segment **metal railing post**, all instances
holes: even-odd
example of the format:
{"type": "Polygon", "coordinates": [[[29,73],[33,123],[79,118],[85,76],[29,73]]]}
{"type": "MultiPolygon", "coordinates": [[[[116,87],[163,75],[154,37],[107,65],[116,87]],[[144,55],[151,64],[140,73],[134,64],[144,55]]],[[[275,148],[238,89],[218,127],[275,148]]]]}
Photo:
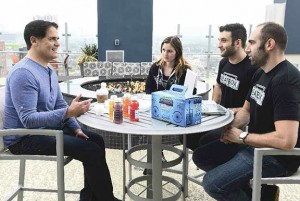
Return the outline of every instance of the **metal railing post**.
{"type": "Polygon", "coordinates": [[[207,58],[206,73],[206,78],[209,78],[210,62],[210,57],[212,52],[211,51],[211,38],[213,38],[212,34],[211,33],[212,29],[212,25],[209,25],[209,31],[207,36],[205,37],[208,38],[208,43],[207,58]]]}
{"type": "Polygon", "coordinates": [[[61,35],[65,37],[65,49],[66,47],[65,52],[69,53],[67,52],[70,52],[69,49],[69,42],[68,37],[72,35],[68,33],[68,24],[69,23],[65,22],[65,33],[61,35]]]}

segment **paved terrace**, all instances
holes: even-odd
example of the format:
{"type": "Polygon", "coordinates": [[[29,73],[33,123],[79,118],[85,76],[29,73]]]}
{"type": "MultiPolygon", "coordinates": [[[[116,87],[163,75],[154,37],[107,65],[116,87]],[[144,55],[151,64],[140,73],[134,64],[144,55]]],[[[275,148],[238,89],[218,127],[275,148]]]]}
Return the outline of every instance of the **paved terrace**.
{"type": "MultiPolygon", "coordinates": [[[[56,165],[54,162],[36,161],[29,161],[27,164],[27,169],[25,177],[25,184],[30,186],[56,188],[56,165]]],[[[4,201],[4,196],[12,189],[16,187],[18,176],[17,172],[19,166],[18,162],[12,161],[0,161],[0,170],[1,174],[0,179],[0,201],[4,201]]],[[[106,149],[106,155],[111,174],[114,188],[114,193],[118,198],[122,198],[122,151],[114,149],[106,149]]],[[[80,190],[83,185],[83,169],[80,162],[74,160],[65,167],[65,185],[67,190],[80,190]]],[[[300,185],[280,185],[280,201],[300,201],[300,185]]],[[[189,182],[189,197],[185,200],[190,201],[213,201],[214,199],[210,198],[204,191],[202,187],[191,182],[189,182]]],[[[57,199],[55,193],[40,193],[24,192],[24,201],[56,201],[57,199]]],[[[70,194],[66,194],[66,201],[77,201],[79,195],[70,194]]],[[[142,170],[134,168],[133,173],[133,177],[142,175],[142,170]]],[[[201,173],[191,162],[190,171],[192,173],[201,173]]],[[[173,173],[163,173],[166,175],[172,175],[172,177],[181,181],[181,176],[173,173]]],[[[126,201],[132,200],[126,196],[126,201]]],[[[172,156],[166,155],[167,159],[172,156]]]]}
{"type": "MultiPolygon", "coordinates": [[[[29,161],[27,164],[25,179],[25,185],[32,187],[47,188],[56,188],[56,165],[54,162],[36,161],[29,161]]],[[[3,201],[6,195],[16,186],[18,178],[18,172],[19,164],[15,161],[0,161],[0,201],[3,201]]],[[[122,186],[122,151],[114,149],[106,149],[106,155],[112,178],[114,189],[114,193],[118,198],[122,198],[123,191],[122,186]]],[[[65,167],[65,187],[69,190],[80,190],[83,186],[83,169],[81,163],[75,160],[74,160],[65,167]]],[[[286,184],[284,185],[280,185],[280,201],[300,201],[300,185],[290,185],[286,184]]],[[[202,187],[189,181],[189,197],[185,200],[190,201],[213,201],[214,199],[210,198],[204,191],[202,187]]],[[[24,192],[24,201],[57,201],[56,194],[52,193],[48,193],[24,192]]],[[[66,194],[66,201],[77,201],[79,195],[70,194],[66,194]]],[[[190,170],[189,168],[190,173],[195,174],[201,173],[191,161],[190,170]]],[[[133,173],[133,177],[142,175],[142,170],[134,168],[133,173]]],[[[173,173],[163,173],[169,175],[181,182],[181,176],[173,173]]],[[[0,79],[0,86],[5,84],[5,79],[0,79]]],[[[214,79],[205,80],[209,83],[214,83],[214,79]]],[[[126,195],[126,201],[130,201],[130,199],[126,195]]],[[[167,159],[172,156],[166,155],[167,159]]]]}

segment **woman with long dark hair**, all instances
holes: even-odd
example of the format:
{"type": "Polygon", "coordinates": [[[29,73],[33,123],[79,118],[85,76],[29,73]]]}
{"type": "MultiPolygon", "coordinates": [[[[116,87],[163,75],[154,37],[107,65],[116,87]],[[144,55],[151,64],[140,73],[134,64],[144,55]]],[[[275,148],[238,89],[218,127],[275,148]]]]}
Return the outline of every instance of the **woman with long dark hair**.
{"type": "Polygon", "coordinates": [[[170,36],[165,38],[161,44],[161,58],[151,66],[146,82],[146,93],[149,94],[156,91],[166,90],[170,89],[172,84],[176,84],[183,85],[186,75],[187,69],[191,69],[190,64],[184,59],[182,51],[182,44],[180,40],[177,36],[170,36]]]}

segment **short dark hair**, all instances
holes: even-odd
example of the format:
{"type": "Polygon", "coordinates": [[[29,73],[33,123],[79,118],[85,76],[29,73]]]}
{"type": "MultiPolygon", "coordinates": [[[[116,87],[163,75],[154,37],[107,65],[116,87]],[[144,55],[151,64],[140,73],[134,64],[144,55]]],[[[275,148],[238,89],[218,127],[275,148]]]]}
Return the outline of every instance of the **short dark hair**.
{"type": "Polygon", "coordinates": [[[245,48],[247,36],[247,32],[243,24],[235,23],[231,24],[227,24],[223,26],[220,26],[219,29],[220,32],[226,31],[231,32],[232,41],[232,45],[236,40],[241,39],[243,48],[245,48]]]}
{"type": "Polygon", "coordinates": [[[259,48],[263,48],[263,47],[267,41],[271,38],[275,40],[277,46],[283,51],[286,49],[288,38],[287,33],[284,27],[276,23],[272,22],[264,22],[266,23],[259,24],[258,27],[261,26],[262,26],[260,38],[261,42],[261,47],[259,48]]]}
{"type": "Polygon", "coordinates": [[[32,36],[39,38],[43,38],[46,36],[47,30],[51,27],[55,27],[57,30],[58,26],[56,23],[42,20],[34,20],[26,25],[24,31],[24,37],[27,47],[28,51],[30,49],[32,45],[30,39],[31,35],[32,36]]]}

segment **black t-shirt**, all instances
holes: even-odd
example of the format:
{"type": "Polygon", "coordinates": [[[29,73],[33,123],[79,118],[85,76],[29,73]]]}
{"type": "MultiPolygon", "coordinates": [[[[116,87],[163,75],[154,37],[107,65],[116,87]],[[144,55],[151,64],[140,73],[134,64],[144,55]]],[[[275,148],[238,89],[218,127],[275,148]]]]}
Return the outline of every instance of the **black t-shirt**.
{"type": "MultiPolygon", "coordinates": [[[[286,60],[279,64],[269,72],[265,73],[261,68],[255,73],[251,82],[251,89],[247,95],[247,99],[250,103],[250,114],[249,133],[266,133],[275,131],[275,121],[284,120],[293,120],[300,121],[300,73],[298,69],[294,67],[291,63],[286,60]]],[[[289,170],[293,172],[300,166],[300,156],[275,156],[279,161],[286,165],[289,170]]],[[[296,147],[300,147],[300,130],[298,130],[298,139],[296,147]]]]}
{"type": "Polygon", "coordinates": [[[236,64],[231,64],[228,58],[224,58],[220,61],[217,79],[217,83],[221,84],[221,89],[222,95],[220,104],[225,107],[228,108],[242,107],[246,98],[246,96],[249,90],[250,84],[251,79],[253,75],[258,68],[252,65],[250,60],[247,55],[240,63],[236,64]]]}
{"type": "Polygon", "coordinates": [[[174,70],[173,71],[170,76],[166,76],[164,75],[161,67],[156,63],[154,63],[151,67],[149,71],[149,73],[146,80],[146,84],[145,88],[146,94],[151,94],[152,92],[165,90],[169,90],[173,83],[174,84],[184,85],[185,78],[186,74],[186,69],[184,70],[182,75],[178,78],[174,70]]]}

